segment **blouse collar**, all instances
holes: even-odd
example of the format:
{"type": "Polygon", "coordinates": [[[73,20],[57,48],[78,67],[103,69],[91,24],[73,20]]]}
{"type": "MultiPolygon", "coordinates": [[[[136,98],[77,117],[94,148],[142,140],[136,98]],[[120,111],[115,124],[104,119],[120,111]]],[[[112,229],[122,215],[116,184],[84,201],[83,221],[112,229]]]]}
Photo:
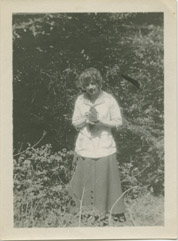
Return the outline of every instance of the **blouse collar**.
{"type": "Polygon", "coordinates": [[[105,102],[104,93],[105,92],[101,90],[99,95],[93,104],[89,99],[89,97],[88,99],[85,93],[84,94],[83,96],[84,100],[84,104],[91,106],[94,106],[99,105],[105,102]]]}

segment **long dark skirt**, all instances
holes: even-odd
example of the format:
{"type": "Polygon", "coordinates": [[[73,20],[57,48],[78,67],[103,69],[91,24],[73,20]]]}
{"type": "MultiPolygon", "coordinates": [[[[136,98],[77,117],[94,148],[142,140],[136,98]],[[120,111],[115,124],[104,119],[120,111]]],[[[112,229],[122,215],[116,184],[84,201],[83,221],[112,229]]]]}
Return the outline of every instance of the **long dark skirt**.
{"type": "Polygon", "coordinates": [[[75,202],[77,207],[79,207],[82,200],[82,206],[94,207],[96,209],[101,213],[106,214],[112,211],[112,214],[118,214],[124,212],[124,201],[122,196],[121,198],[122,192],[120,178],[120,176],[116,159],[116,154],[112,154],[112,155],[105,157],[95,159],[89,158],[85,158],[77,155],[77,164],[76,169],[70,183],[70,191],[73,198],[75,202]]]}

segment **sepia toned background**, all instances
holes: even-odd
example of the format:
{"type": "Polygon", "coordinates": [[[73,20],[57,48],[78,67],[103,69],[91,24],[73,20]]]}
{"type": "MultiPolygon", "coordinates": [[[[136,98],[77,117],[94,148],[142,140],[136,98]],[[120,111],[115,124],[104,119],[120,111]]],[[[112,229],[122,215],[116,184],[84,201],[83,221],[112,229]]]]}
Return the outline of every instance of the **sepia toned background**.
{"type": "Polygon", "coordinates": [[[16,227],[36,227],[97,226],[155,226],[164,226],[164,44],[164,13],[132,13],[71,13],[13,14],[13,127],[14,169],[14,221],[16,227]],[[73,151],[77,132],[71,123],[75,100],[81,91],[77,85],[78,77],[83,70],[92,66],[100,70],[104,79],[102,88],[107,92],[112,93],[122,108],[123,126],[113,133],[118,147],[118,163],[121,173],[122,188],[124,192],[130,189],[125,196],[127,222],[123,224],[106,222],[86,218],[92,212],[83,208],[82,215],[87,216],[80,225],[80,215],[75,216],[70,213],[70,198],[68,194],[68,185],[75,168],[76,164],[73,160],[73,151]]]}

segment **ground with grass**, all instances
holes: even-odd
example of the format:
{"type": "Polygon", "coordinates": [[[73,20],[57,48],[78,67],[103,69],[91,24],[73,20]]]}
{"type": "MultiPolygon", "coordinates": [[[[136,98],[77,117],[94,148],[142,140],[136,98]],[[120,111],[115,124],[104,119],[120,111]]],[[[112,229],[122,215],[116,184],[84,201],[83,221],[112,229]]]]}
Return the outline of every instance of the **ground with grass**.
{"type": "MultiPolygon", "coordinates": [[[[61,200],[56,198],[55,202],[53,201],[53,205],[50,201],[50,197],[41,199],[32,209],[31,204],[27,205],[23,204],[26,209],[21,208],[21,212],[15,217],[15,226],[18,227],[79,227],[89,227],[118,226],[164,226],[164,199],[162,196],[158,197],[155,197],[149,192],[143,196],[133,200],[126,198],[125,199],[126,213],[125,211],[126,221],[122,223],[115,221],[108,215],[106,218],[99,213],[95,210],[87,209],[86,207],[82,207],[82,210],[78,210],[75,214],[70,213],[69,209],[61,210],[60,205],[61,200]],[[97,220],[95,217],[97,213],[97,220]]],[[[53,197],[51,201],[55,198],[53,197]]]]}
{"type": "Polygon", "coordinates": [[[73,157],[73,152],[64,150],[57,153],[52,153],[50,145],[46,145],[39,148],[30,147],[18,156],[14,161],[14,227],[65,227],[88,226],[102,227],[103,226],[159,226],[164,225],[164,199],[163,195],[159,195],[155,196],[153,190],[148,188],[148,186],[140,183],[138,178],[139,174],[137,171],[135,177],[133,171],[130,171],[130,165],[123,166],[121,169],[121,173],[124,178],[122,179],[123,193],[125,201],[126,213],[125,211],[126,221],[122,223],[116,222],[112,219],[111,212],[106,218],[96,210],[83,206],[81,201],[80,209],[76,210],[73,202],[69,194],[69,183],[75,169],[76,164],[73,157]]]}

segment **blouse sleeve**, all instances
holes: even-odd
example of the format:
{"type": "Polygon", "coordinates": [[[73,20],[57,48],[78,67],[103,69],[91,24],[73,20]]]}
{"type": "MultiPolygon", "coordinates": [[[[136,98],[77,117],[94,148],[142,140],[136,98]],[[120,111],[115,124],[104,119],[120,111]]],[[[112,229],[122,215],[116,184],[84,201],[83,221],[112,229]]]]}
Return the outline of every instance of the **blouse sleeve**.
{"type": "Polygon", "coordinates": [[[117,129],[121,124],[122,126],[122,118],[120,108],[117,102],[113,97],[111,101],[110,117],[111,121],[113,122],[113,125],[114,123],[117,129]]]}
{"type": "Polygon", "coordinates": [[[73,114],[72,119],[72,123],[76,128],[80,128],[81,126],[82,125],[83,125],[85,121],[85,117],[83,116],[82,115],[80,109],[80,102],[78,97],[77,100],[76,100],[73,114]]]}

